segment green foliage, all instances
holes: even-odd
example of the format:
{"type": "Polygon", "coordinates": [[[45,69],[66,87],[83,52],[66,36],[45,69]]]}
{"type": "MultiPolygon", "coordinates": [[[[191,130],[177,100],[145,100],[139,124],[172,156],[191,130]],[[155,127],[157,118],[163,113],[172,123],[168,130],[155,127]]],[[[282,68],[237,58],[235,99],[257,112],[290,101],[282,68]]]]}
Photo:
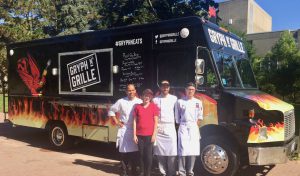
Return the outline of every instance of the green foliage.
{"type": "Polygon", "coordinates": [[[12,0],[0,0],[0,67],[2,68],[0,72],[0,78],[7,74],[6,46],[6,44],[13,42],[24,41],[36,39],[43,38],[47,36],[43,31],[43,26],[46,24],[44,19],[42,18],[41,13],[43,8],[41,8],[42,4],[40,3],[43,1],[31,0],[18,0],[20,1],[12,0]]]}
{"type": "Polygon", "coordinates": [[[99,22],[100,16],[98,13],[98,10],[101,9],[101,1],[83,0],[67,0],[63,1],[55,0],[57,1],[47,0],[43,0],[43,6],[47,7],[47,9],[42,11],[42,15],[44,20],[45,20],[46,24],[43,29],[45,33],[51,36],[62,35],[72,34],[95,28],[99,22]]]}
{"type": "Polygon", "coordinates": [[[1,10],[0,17],[1,22],[0,29],[0,41],[4,42],[8,42],[21,41],[30,40],[44,37],[45,35],[42,30],[42,26],[44,25],[43,21],[41,20],[40,11],[41,13],[39,1],[33,0],[22,0],[18,1],[6,0],[2,0],[0,3],[0,12],[1,10]]]}
{"type": "Polygon", "coordinates": [[[300,90],[300,54],[295,41],[291,33],[286,31],[281,34],[280,38],[272,48],[271,52],[266,55],[265,58],[260,61],[260,66],[261,68],[260,73],[261,77],[262,77],[260,81],[264,88],[269,86],[267,85],[272,85],[275,89],[273,93],[275,92],[282,96],[283,100],[284,98],[289,97],[291,101],[296,102],[298,94],[300,90]]]}
{"type": "MultiPolygon", "coordinates": [[[[189,16],[199,16],[204,18],[209,19],[209,15],[205,6],[209,6],[202,0],[192,0],[188,1],[176,0],[141,0],[143,1],[135,0],[103,0],[103,7],[99,13],[102,17],[101,21],[98,27],[101,28],[120,26],[128,25],[133,24],[140,24],[169,19],[182,17],[189,16]]],[[[216,6],[213,0],[209,2],[216,6]]]]}
{"type": "Polygon", "coordinates": [[[295,41],[292,35],[289,31],[285,31],[282,33],[280,38],[272,48],[272,53],[271,57],[273,62],[277,62],[279,63],[281,67],[287,67],[291,62],[297,58],[296,55],[300,53],[299,52],[295,41]]]}
{"type": "Polygon", "coordinates": [[[137,1],[131,0],[133,1],[121,0],[103,0],[103,5],[102,3],[103,8],[100,9],[99,13],[102,17],[100,24],[97,26],[100,28],[108,28],[112,27],[128,25],[133,24],[139,24],[156,21],[157,19],[153,13],[152,9],[147,1],[137,1]]]}

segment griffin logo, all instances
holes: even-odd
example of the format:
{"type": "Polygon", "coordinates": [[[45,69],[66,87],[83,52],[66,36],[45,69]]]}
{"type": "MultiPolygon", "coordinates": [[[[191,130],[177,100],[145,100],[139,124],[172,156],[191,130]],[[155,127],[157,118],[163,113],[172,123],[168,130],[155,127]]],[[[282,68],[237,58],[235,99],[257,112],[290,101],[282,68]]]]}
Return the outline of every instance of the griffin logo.
{"type": "Polygon", "coordinates": [[[42,94],[41,89],[45,84],[46,80],[45,78],[47,74],[47,69],[51,64],[51,60],[48,60],[46,68],[43,70],[43,74],[41,76],[39,68],[38,68],[35,60],[28,52],[27,54],[27,59],[26,57],[20,58],[17,62],[17,71],[19,75],[27,87],[30,91],[33,96],[38,96],[42,94]]]}

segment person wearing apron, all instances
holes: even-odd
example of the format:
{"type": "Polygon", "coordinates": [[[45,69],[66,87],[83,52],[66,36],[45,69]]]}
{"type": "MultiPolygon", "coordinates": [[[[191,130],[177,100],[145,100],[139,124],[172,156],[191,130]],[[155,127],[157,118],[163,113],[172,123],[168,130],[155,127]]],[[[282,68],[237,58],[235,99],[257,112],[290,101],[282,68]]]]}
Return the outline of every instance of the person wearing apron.
{"type": "Polygon", "coordinates": [[[161,175],[166,176],[176,176],[176,168],[177,144],[177,136],[175,126],[175,121],[174,112],[175,104],[177,100],[177,97],[169,94],[170,86],[168,81],[165,80],[161,82],[160,87],[161,94],[153,99],[153,101],[158,107],[160,109],[158,121],[158,129],[156,141],[156,144],[154,148],[154,155],[156,155],[158,160],[158,164],[161,175]]]}
{"type": "Polygon", "coordinates": [[[127,176],[128,174],[128,165],[130,161],[132,165],[132,174],[134,175],[138,174],[136,172],[138,153],[138,148],[137,146],[132,139],[133,137],[133,118],[132,116],[135,105],[142,103],[142,100],[136,97],[136,90],[134,85],[130,83],[127,87],[126,94],[127,92],[127,97],[122,98],[118,100],[115,104],[112,105],[108,113],[108,116],[112,118],[117,126],[119,127],[117,135],[117,139],[116,144],[119,149],[121,156],[122,171],[121,175],[123,176],[127,176]],[[119,119],[116,118],[116,113],[119,113],[119,119]]]}
{"type": "Polygon", "coordinates": [[[203,118],[203,111],[202,102],[194,97],[195,91],[195,85],[192,83],[188,83],[185,89],[187,95],[183,98],[178,100],[175,106],[175,115],[176,123],[179,124],[178,135],[178,152],[179,160],[178,158],[179,174],[181,176],[193,176],[194,174],[193,170],[196,158],[196,156],[200,156],[200,132],[199,128],[200,122],[203,118]]]}

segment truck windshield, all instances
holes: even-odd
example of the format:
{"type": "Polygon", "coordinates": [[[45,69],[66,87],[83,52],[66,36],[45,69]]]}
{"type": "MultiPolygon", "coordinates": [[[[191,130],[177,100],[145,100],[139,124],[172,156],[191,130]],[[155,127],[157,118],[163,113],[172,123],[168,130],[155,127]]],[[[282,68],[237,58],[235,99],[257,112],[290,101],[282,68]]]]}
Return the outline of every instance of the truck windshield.
{"type": "Polygon", "coordinates": [[[233,56],[220,51],[213,51],[213,54],[214,58],[221,80],[222,85],[227,88],[257,88],[256,82],[249,62],[246,58],[239,56],[233,56]]]}
{"type": "Polygon", "coordinates": [[[243,83],[244,88],[257,88],[257,86],[255,78],[252,70],[250,64],[249,60],[241,56],[237,56],[233,58],[235,58],[235,62],[237,66],[237,68],[239,72],[241,79],[243,83]]]}

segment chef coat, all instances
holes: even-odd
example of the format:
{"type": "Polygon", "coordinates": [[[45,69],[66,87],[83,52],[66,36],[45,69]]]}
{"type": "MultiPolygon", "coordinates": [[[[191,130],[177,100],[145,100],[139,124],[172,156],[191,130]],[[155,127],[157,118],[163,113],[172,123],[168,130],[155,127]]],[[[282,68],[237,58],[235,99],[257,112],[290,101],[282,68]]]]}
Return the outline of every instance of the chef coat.
{"type": "Polygon", "coordinates": [[[132,100],[131,100],[127,97],[120,99],[113,105],[111,107],[108,113],[108,116],[116,116],[117,111],[120,115],[119,119],[124,125],[118,129],[116,145],[119,147],[119,152],[124,153],[138,151],[138,148],[133,139],[133,110],[135,105],[138,104],[142,103],[142,100],[136,97],[132,100]]]}
{"type": "Polygon", "coordinates": [[[166,156],[176,156],[177,154],[177,137],[176,133],[175,124],[174,110],[177,99],[177,97],[173,95],[168,94],[166,97],[160,96],[154,98],[153,101],[157,106],[160,110],[158,121],[158,127],[157,131],[156,144],[154,148],[154,153],[155,155],[166,156]]]}
{"type": "Polygon", "coordinates": [[[200,132],[199,128],[197,124],[198,119],[203,119],[203,111],[202,102],[199,100],[195,98],[189,99],[186,97],[185,98],[178,100],[175,106],[175,115],[176,123],[180,124],[178,131],[178,154],[179,156],[183,156],[200,155],[200,132]]]}

